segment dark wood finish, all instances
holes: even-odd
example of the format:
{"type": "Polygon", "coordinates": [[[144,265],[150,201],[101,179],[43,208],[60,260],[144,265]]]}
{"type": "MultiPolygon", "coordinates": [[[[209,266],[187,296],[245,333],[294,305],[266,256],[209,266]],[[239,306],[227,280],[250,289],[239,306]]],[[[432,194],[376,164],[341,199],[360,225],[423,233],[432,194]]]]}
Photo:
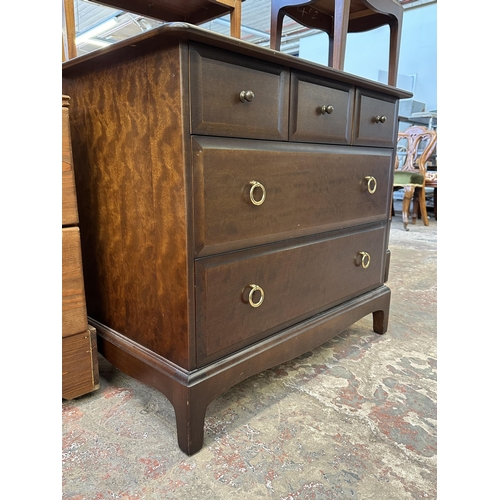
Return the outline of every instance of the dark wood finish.
{"type": "Polygon", "coordinates": [[[96,331],[94,327],[89,326],[87,330],[81,333],[67,337],[62,338],[62,397],[68,400],[76,398],[98,389],[100,387],[97,354],[97,346],[96,331]]]}
{"type": "Polygon", "coordinates": [[[390,30],[388,84],[396,86],[403,12],[402,6],[396,0],[271,0],[271,8],[270,49],[280,50],[283,21],[285,14],[304,26],[325,31],[329,38],[329,49],[328,64],[333,68],[342,70],[344,66],[347,32],[365,32],[389,24],[390,30]]]}
{"type": "Polygon", "coordinates": [[[352,117],[354,106],[354,87],[329,80],[322,79],[298,72],[293,72],[291,77],[290,140],[301,142],[315,142],[334,144],[349,144],[351,135],[352,117]]]}
{"type": "MultiPolygon", "coordinates": [[[[119,369],[162,391],[175,407],[179,447],[191,455],[203,445],[203,425],[207,405],[222,392],[247,377],[303,353],[329,339],[366,314],[373,314],[374,328],[379,334],[387,331],[390,291],[382,283],[388,266],[386,256],[393,144],[382,147],[352,147],[352,134],[346,134],[348,145],[308,144],[289,140],[290,115],[303,106],[300,94],[294,104],[290,100],[290,83],[299,71],[308,83],[319,78],[326,89],[348,89],[378,92],[383,102],[407,96],[405,92],[201,30],[189,25],[164,26],[96,54],[63,64],[63,89],[74,96],[72,131],[89,321],[98,331],[101,353],[119,369]],[[226,95],[252,89],[239,84],[256,81],[274,95],[254,118],[251,104],[259,105],[258,94],[239,108],[226,95]],[[258,174],[269,185],[268,197],[262,205],[249,207],[248,183],[258,174]],[[248,312],[249,296],[245,289],[254,280],[264,280],[268,289],[263,305],[248,312]],[[366,176],[377,177],[377,190],[368,195],[366,176]],[[363,268],[359,251],[370,253],[370,265],[363,268]],[[263,141],[259,126],[276,134],[263,141]],[[244,138],[231,137],[236,129],[244,138]]],[[[346,110],[345,130],[352,130],[352,114],[346,110]]],[[[297,122],[298,131],[309,128],[297,122]]],[[[308,90],[302,99],[311,100],[308,90]]]]}
{"type": "Polygon", "coordinates": [[[196,255],[202,256],[344,227],[350,225],[386,220],[388,202],[392,193],[392,149],[378,148],[354,148],[350,147],[286,143],[276,144],[263,141],[250,141],[195,137],[193,141],[193,165],[195,192],[194,198],[196,255]],[[262,183],[267,193],[263,204],[255,207],[250,200],[250,183],[253,179],[262,183]],[[375,176],[378,189],[371,195],[367,189],[366,176],[375,176]]]}
{"type": "Polygon", "coordinates": [[[399,101],[391,96],[386,96],[363,89],[357,89],[355,98],[356,102],[353,130],[353,144],[358,145],[388,147],[392,147],[396,140],[397,133],[398,113],[399,101]]]}
{"type": "Polygon", "coordinates": [[[260,47],[253,44],[220,35],[214,32],[203,30],[189,24],[179,22],[162,26],[133,37],[63,63],[63,74],[68,78],[81,72],[85,72],[96,66],[111,64],[123,58],[136,57],[141,53],[153,51],[162,49],[164,45],[170,45],[173,39],[202,43],[234,53],[256,58],[261,61],[266,61],[274,65],[281,65],[290,69],[294,69],[349,85],[354,85],[399,99],[411,98],[413,94],[407,91],[386,85],[373,80],[367,79],[325,66],[316,64],[303,59],[260,47]]]}
{"type": "Polygon", "coordinates": [[[285,67],[271,66],[253,58],[239,56],[203,45],[191,45],[190,54],[190,88],[192,133],[197,134],[264,139],[287,140],[288,134],[289,72],[285,67]],[[240,92],[252,92],[251,101],[240,99],[240,92]]]}
{"type": "Polygon", "coordinates": [[[383,269],[385,262],[385,225],[378,228],[347,234],[337,231],[327,237],[294,241],[293,245],[285,243],[238,252],[198,260],[196,266],[198,367],[223,356],[272,334],[285,327],[332,307],[345,300],[375,288],[383,284],[383,269]],[[248,302],[248,288],[249,284],[258,284],[264,291],[265,297],[261,306],[254,308],[248,302]],[[357,258],[359,251],[367,251],[371,257],[370,266],[364,270],[357,258]]]}

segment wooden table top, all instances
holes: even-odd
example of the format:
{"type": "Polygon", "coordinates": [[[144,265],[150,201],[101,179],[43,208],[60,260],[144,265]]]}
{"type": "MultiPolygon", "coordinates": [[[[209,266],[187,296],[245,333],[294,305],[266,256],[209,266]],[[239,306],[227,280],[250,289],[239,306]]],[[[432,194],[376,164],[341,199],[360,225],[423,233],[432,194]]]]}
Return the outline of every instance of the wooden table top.
{"type": "Polygon", "coordinates": [[[235,6],[236,2],[240,2],[243,0],[98,0],[98,3],[113,8],[122,10],[168,22],[187,22],[191,24],[200,24],[225,15],[230,13],[235,6]]]}

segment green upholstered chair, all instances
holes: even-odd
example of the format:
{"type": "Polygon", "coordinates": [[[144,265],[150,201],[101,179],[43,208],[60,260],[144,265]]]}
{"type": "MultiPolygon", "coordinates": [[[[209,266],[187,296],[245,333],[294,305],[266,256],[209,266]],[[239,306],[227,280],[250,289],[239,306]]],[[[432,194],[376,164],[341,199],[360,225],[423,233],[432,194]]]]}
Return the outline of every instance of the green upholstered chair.
{"type": "Polygon", "coordinates": [[[413,201],[412,224],[416,223],[417,215],[420,209],[424,225],[429,225],[426,207],[425,198],[426,163],[436,147],[437,137],[437,133],[422,126],[411,126],[406,131],[398,133],[398,138],[396,162],[394,173],[394,190],[404,189],[403,205],[402,210],[402,218],[405,230],[408,230],[408,216],[412,199],[413,201]]]}

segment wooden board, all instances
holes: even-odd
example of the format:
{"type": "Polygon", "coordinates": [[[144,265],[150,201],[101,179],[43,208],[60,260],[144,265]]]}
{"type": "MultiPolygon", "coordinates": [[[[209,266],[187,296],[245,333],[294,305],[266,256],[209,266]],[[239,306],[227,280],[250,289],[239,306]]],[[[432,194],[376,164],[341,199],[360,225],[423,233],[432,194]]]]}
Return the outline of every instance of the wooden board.
{"type": "Polygon", "coordinates": [[[88,326],[87,330],[81,333],[68,337],[62,338],[62,397],[65,399],[73,399],[98,389],[99,387],[99,377],[97,357],[97,351],[96,332],[95,328],[88,326]]]}
{"type": "Polygon", "coordinates": [[[87,316],[82,263],[80,240],[80,232],[78,227],[62,228],[62,336],[64,337],[76,334],[86,330],[87,326],[87,316]]]}

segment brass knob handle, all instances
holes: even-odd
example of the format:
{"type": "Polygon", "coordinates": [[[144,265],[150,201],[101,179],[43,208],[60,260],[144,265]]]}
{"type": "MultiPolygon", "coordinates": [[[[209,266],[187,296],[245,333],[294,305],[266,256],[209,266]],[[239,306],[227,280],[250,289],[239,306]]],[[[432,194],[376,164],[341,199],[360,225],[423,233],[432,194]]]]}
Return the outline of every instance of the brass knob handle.
{"type": "Polygon", "coordinates": [[[240,101],[244,103],[253,101],[253,100],[255,96],[253,92],[248,90],[249,91],[241,91],[239,97],[240,97],[240,101]]]}
{"type": "Polygon", "coordinates": [[[259,286],[255,284],[250,284],[249,286],[251,289],[249,293],[248,300],[249,304],[253,307],[256,308],[262,305],[262,304],[264,300],[264,293],[263,289],[259,286]],[[255,292],[260,292],[260,298],[256,303],[255,301],[254,303],[253,296],[255,292]]]}
{"type": "Polygon", "coordinates": [[[257,206],[262,205],[264,202],[266,198],[266,190],[265,188],[260,182],[256,181],[251,181],[250,184],[251,185],[250,192],[250,199],[252,203],[253,204],[257,206]],[[260,188],[262,191],[262,196],[259,201],[255,199],[254,192],[256,188],[260,188]]]}
{"type": "Polygon", "coordinates": [[[357,266],[361,265],[364,269],[368,268],[370,264],[370,257],[369,253],[363,251],[359,251],[356,257],[361,256],[361,260],[359,262],[357,258],[356,259],[356,264],[357,266]]]}
{"type": "Polygon", "coordinates": [[[331,105],[323,105],[321,108],[321,112],[323,115],[326,114],[332,114],[334,110],[334,107],[331,105]]]}
{"type": "Polygon", "coordinates": [[[384,115],[379,115],[375,117],[375,122],[378,123],[385,123],[387,119],[388,118],[384,115]]]}
{"type": "Polygon", "coordinates": [[[377,183],[376,179],[372,176],[367,176],[364,178],[367,182],[367,188],[369,193],[371,194],[375,193],[375,192],[377,188],[377,183]]]}

